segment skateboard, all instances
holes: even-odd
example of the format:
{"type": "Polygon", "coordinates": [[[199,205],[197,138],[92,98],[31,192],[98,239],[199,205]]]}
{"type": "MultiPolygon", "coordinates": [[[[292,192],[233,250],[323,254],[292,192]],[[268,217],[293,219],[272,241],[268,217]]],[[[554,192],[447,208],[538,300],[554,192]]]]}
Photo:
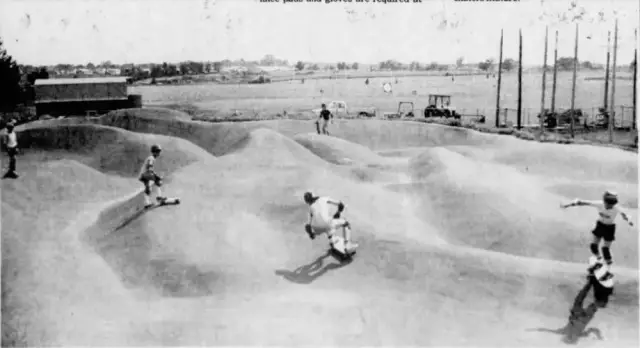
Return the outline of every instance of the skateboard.
{"type": "Polygon", "coordinates": [[[337,236],[333,236],[331,240],[331,245],[329,251],[341,261],[347,261],[351,260],[356,253],[356,249],[360,246],[355,242],[351,242],[349,246],[345,246],[345,242],[343,237],[337,236]]]}
{"type": "Polygon", "coordinates": [[[172,198],[167,198],[160,200],[158,198],[157,202],[152,205],[148,208],[147,209],[157,206],[172,205],[177,205],[181,203],[180,198],[174,197],[170,197],[172,198]]]}
{"type": "Polygon", "coordinates": [[[592,255],[589,259],[589,266],[588,270],[589,274],[593,274],[598,282],[603,286],[608,288],[613,287],[613,281],[614,275],[610,271],[609,266],[602,259],[592,255]]]}

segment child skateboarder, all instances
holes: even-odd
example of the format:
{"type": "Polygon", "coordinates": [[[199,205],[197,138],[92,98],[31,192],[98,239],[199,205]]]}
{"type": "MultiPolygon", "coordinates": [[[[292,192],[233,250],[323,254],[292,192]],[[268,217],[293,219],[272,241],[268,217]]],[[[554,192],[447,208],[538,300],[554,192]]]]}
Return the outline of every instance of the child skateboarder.
{"type": "Polygon", "coordinates": [[[16,171],[16,156],[18,152],[18,148],[17,135],[14,129],[14,122],[10,122],[6,125],[7,131],[4,141],[6,148],[7,153],[9,157],[9,168],[2,178],[11,178],[15,179],[19,177],[16,171]]]}
{"type": "Polygon", "coordinates": [[[351,242],[351,232],[349,222],[341,218],[341,214],[344,210],[344,204],[329,197],[318,197],[309,192],[304,193],[304,201],[309,207],[309,218],[308,222],[304,227],[310,239],[315,239],[316,235],[322,234],[326,234],[330,242],[331,247],[334,248],[334,238],[336,230],[342,227],[346,250],[354,250],[359,244],[351,242]],[[332,216],[331,213],[332,206],[337,207],[337,211],[332,216]]]}
{"type": "Polygon", "coordinates": [[[599,214],[595,227],[592,232],[593,238],[590,248],[591,252],[595,257],[600,258],[599,246],[601,239],[605,240],[602,248],[602,252],[605,262],[609,265],[613,263],[610,248],[615,238],[615,228],[616,230],[615,220],[618,214],[633,227],[633,223],[625,212],[617,205],[618,201],[617,193],[610,191],[604,192],[602,202],[594,201],[590,201],[577,199],[570,203],[561,205],[562,208],[578,206],[590,206],[596,208],[599,214]]]}
{"type": "Polygon", "coordinates": [[[151,146],[151,155],[145,159],[139,175],[139,179],[144,185],[145,208],[150,208],[153,204],[150,199],[151,189],[151,185],[155,184],[157,192],[156,200],[160,203],[167,199],[162,195],[161,190],[162,182],[162,178],[154,172],[155,161],[160,155],[162,150],[160,146],[156,144],[151,146]]]}

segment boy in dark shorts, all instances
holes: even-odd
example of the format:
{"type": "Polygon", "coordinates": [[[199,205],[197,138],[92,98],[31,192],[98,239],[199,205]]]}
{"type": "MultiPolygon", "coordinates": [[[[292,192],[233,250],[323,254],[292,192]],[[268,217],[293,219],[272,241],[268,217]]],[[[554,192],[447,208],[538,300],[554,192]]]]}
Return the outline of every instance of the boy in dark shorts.
{"type": "Polygon", "coordinates": [[[139,180],[143,183],[145,187],[144,192],[145,204],[145,208],[150,208],[153,204],[150,199],[151,189],[152,182],[157,188],[157,196],[156,198],[158,202],[162,202],[166,198],[161,195],[162,178],[154,172],[154,167],[156,158],[159,157],[162,150],[159,145],[151,145],[151,155],[145,159],[139,175],[139,180]]]}
{"type": "Polygon", "coordinates": [[[322,122],[322,134],[329,135],[328,128],[329,123],[331,118],[333,118],[333,114],[326,108],[326,104],[322,103],[322,109],[319,114],[319,118],[317,122],[322,122]]]}
{"type": "Polygon", "coordinates": [[[594,207],[598,210],[599,216],[595,227],[592,232],[593,238],[590,248],[593,255],[600,258],[599,245],[601,240],[605,240],[602,248],[602,252],[605,262],[609,265],[613,263],[610,248],[615,238],[615,228],[616,230],[615,220],[618,214],[633,227],[633,223],[626,212],[617,206],[618,200],[617,193],[610,191],[605,191],[602,202],[596,201],[590,201],[577,199],[570,203],[561,205],[562,208],[578,206],[590,206],[594,207]]]}

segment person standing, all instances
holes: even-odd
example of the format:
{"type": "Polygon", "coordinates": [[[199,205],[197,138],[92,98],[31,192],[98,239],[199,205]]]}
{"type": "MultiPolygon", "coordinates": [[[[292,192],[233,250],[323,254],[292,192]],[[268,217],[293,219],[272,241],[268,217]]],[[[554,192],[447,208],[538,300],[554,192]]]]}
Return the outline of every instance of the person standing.
{"type": "Polygon", "coordinates": [[[3,178],[11,178],[15,179],[19,177],[16,171],[16,158],[18,151],[18,146],[17,135],[14,129],[15,126],[13,122],[8,123],[6,127],[7,129],[7,133],[5,139],[6,150],[9,157],[9,167],[3,178]]]}
{"type": "Polygon", "coordinates": [[[329,123],[332,118],[333,120],[333,114],[326,108],[326,104],[322,103],[322,109],[319,114],[319,117],[317,122],[322,122],[322,131],[321,129],[322,134],[329,135],[328,128],[329,123]]]}

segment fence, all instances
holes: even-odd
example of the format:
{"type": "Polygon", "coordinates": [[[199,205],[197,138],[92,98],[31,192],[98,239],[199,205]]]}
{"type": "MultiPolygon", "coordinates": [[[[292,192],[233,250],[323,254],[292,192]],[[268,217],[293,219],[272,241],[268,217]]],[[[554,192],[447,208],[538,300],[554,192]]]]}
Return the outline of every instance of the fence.
{"type": "MultiPolygon", "coordinates": [[[[613,115],[614,123],[614,128],[623,129],[636,129],[634,122],[633,108],[630,106],[623,105],[615,107],[615,115],[613,115]]],[[[599,122],[602,118],[599,107],[591,107],[587,108],[576,108],[581,111],[581,116],[574,123],[574,128],[589,128],[599,122]]],[[[458,109],[457,113],[463,116],[463,118],[475,118],[481,116],[485,116],[486,123],[490,125],[495,124],[496,111],[495,108],[486,108],[484,109],[458,109]]],[[[538,127],[540,123],[538,116],[540,113],[540,108],[522,108],[522,116],[521,123],[523,127],[538,127]]],[[[513,127],[517,127],[517,109],[513,108],[501,108],[499,114],[501,126],[513,127]]],[[[556,108],[555,113],[562,114],[571,109],[556,108]]],[[[566,126],[569,124],[561,124],[558,126],[566,126]]]]}

